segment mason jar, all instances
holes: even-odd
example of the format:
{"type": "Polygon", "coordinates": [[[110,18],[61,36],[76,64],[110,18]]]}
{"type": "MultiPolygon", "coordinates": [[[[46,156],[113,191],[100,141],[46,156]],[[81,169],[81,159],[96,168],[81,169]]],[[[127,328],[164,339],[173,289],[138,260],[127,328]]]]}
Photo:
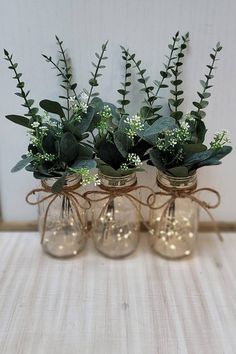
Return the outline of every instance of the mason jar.
{"type": "Polygon", "coordinates": [[[150,216],[149,220],[150,228],[150,241],[152,249],[160,255],[167,258],[172,259],[182,258],[191,254],[194,249],[198,233],[199,209],[198,204],[191,199],[190,194],[196,189],[197,183],[197,177],[196,172],[187,177],[176,177],[170,176],[158,170],[157,179],[157,184],[159,188],[153,208],[150,209],[150,216]]]}
{"type": "Polygon", "coordinates": [[[104,255],[111,258],[118,258],[127,256],[134,252],[138,246],[140,235],[140,205],[136,198],[140,199],[140,193],[137,189],[133,190],[137,183],[136,173],[120,177],[113,177],[99,173],[100,184],[94,194],[94,201],[92,204],[92,226],[91,231],[94,243],[97,250],[104,255]],[[135,199],[131,198],[132,195],[135,199]]]}
{"type": "Polygon", "coordinates": [[[75,197],[70,197],[68,193],[60,193],[53,195],[50,189],[57,179],[53,178],[47,179],[42,182],[45,190],[40,193],[38,200],[42,200],[39,204],[39,229],[41,236],[41,242],[43,250],[52,256],[62,258],[76,256],[85,246],[87,238],[87,220],[85,203],[81,197],[78,201],[78,195],[74,193],[80,191],[75,188],[80,186],[81,178],[78,176],[72,175],[66,178],[64,190],[75,197]],[[51,194],[50,198],[43,200],[47,197],[51,194]]]}

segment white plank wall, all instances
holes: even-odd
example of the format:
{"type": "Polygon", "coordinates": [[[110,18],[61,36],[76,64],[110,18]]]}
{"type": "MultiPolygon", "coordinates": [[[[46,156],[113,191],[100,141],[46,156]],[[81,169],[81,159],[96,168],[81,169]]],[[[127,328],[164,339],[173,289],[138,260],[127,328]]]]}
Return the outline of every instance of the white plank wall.
{"type": "Polygon", "coordinates": [[[236,342],[235,332],[236,322],[236,297],[235,270],[236,265],[235,254],[236,240],[235,235],[227,234],[223,244],[213,235],[201,235],[194,255],[190,258],[179,261],[168,261],[151,252],[143,234],[143,241],[135,254],[123,260],[109,260],[94,251],[90,241],[87,248],[78,256],[69,260],[57,260],[49,257],[41,251],[38,234],[0,234],[0,354],[191,354],[235,354],[236,342]]]}
{"type": "MultiPolygon", "coordinates": [[[[86,88],[94,52],[99,50],[101,43],[109,39],[108,55],[109,59],[107,69],[102,80],[100,89],[104,98],[115,102],[118,98],[117,91],[122,73],[119,44],[128,45],[143,61],[153,79],[157,79],[170,38],[178,29],[183,32],[190,31],[191,41],[185,67],[184,81],[186,111],[191,110],[191,102],[195,99],[200,79],[204,73],[209,51],[219,39],[224,47],[212,91],[213,95],[207,113],[207,123],[209,127],[209,141],[215,132],[225,128],[229,130],[233,144],[236,136],[235,103],[235,86],[236,68],[234,64],[235,56],[235,46],[236,24],[235,18],[236,4],[235,0],[146,0],[95,0],[91,1],[85,0],[19,0],[2,1],[0,3],[0,21],[1,25],[0,50],[4,47],[13,53],[24,75],[25,80],[32,93],[32,97],[38,100],[45,98],[55,99],[60,92],[55,74],[39,55],[44,52],[55,56],[56,48],[53,34],[58,34],[64,41],[69,50],[75,70],[75,76],[81,88],[86,88]]],[[[24,128],[14,126],[3,117],[7,114],[23,112],[18,98],[14,96],[15,86],[5,61],[0,59],[0,115],[1,119],[0,134],[0,182],[3,216],[6,221],[17,220],[31,220],[36,218],[36,209],[25,204],[24,199],[26,192],[36,184],[31,175],[26,173],[10,174],[9,170],[18,160],[21,154],[24,153],[27,145],[24,128]]],[[[212,186],[222,193],[222,204],[215,213],[218,220],[235,221],[235,211],[233,207],[233,200],[236,196],[234,185],[235,181],[235,153],[226,158],[222,166],[207,168],[200,173],[202,186],[212,186]]],[[[140,100],[137,83],[132,93],[133,101],[131,113],[136,113],[135,108],[140,100]]],[[[145,182],[149,180],[148,176],[144,175],[145,182]]]]}

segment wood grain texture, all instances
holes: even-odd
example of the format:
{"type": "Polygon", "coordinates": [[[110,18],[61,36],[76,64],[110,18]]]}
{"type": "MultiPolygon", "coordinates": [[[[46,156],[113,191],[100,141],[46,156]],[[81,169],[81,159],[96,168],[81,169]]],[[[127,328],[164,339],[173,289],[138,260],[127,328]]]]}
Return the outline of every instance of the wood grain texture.
{"type": "MultiPolygon", "coordinates": [[[[36,221],[14,222],[15,221],[9,222],[0,221],[0,232],[7,231],[7,232],[11,231],[16,232],[37,231],[38,227],[36,221]]],[[[227,222],[219,221],[221,222],[217,222],[217,226],[220,232],[236,232],[236,223],[234,222],[227,222]]],[[[203,221],[199,223],[199,228],[200,232],[215,232],[215,228],[212,222],[203,222],[203,221]]],[[[142,231],[146,231],[146,227],[142,222],[141,227],[142,231]]],[[[91,224],[89,222],[88,226],[90,227],[91,224]]]]}
{"type": "Polygon", "coordinates": [[[236,290],[235,275],[236,261],[235,254],[236,240],[235,235],[229,233],[222,244],[213,235],[201,234],[195,253],[191,258],[180,261],[167,261],[150,252],[145,235],[137,252],[131,257],[121,260],[111,260],[104,258],[94,251],[90,240],[87,248],[76,258],[64,261],[51,258],[41,251],[38,234],[1,233],[0,241],[0,354],[148,354],[231,354],[235,353],[236,343],[235,329],[236,321],[236,290]]]}

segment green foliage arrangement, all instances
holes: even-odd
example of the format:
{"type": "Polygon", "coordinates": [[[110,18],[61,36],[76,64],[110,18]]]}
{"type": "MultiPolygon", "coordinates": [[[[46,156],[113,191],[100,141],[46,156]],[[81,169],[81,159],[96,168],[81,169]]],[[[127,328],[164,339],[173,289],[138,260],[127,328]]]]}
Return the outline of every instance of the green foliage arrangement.
{"type": "Polygon", "coordinates": [[[13,61],[13,57],[4,49],[5,57],[9,64],[9,69],[13,71],[18,90],[15,94],[24,100],[22,106],[27,110],[26,115],[6,115],[8,119],[27,128],[30,140],[27,152],[12,170],[14,172],[23,168],[33,173],[36,178],[60,177],[53,187],[56,192],[63,187],[67,174],[77,173],[82,176],[84,183],[90,183],[94,177],[89,174],[89,170],[97,165],[103,174],[114,176],[123,176],[138,171],[142,171],[142,164],[144,160],[167,174],[177,177],[182,177],[190,175],[197,169],[203,166],[220,164],[222,158],[231,152],[232,147],[226,144],[229,142],[225,131],[216,134],[208,149],[204,143],[207,130],[204,121],[212,81],[218,54],[222,48],[219,42],[210,54],[211,62],[207,66],[207,72],[204,79],[200,81],[202,88],[197,94],[199,99],[193,102],[193,109],[187,114],[182,111],[181,107],[184,101],[184,92],[181,86],[183,81],[181,76],[184,56],[189,42],[189,32],[182,36],[178,32],[172,37],[172,41],[168,46],[169,50],[164,67],[160,72],[160,80],[155,80],[150,85],[150,77],[135,53],[130,53],[129,49],[121,47],[122,57],[124,65],[124,78],[121,84],[121,88],[117,90],[120,97],[117,102],[117,106],[112,103],[104,102],[94,90],[99,84],[99,79],[105,66],[107,42],[101,46],[101,54],[95,53],[97,63],[91,62],[94,69],[89,80],[89,90],[83,89],[78,95],[76,91],[78,84],[73,81],[72,71],[62,41],[56,36],[57,44],[59,48],[59,62],[55,61],[51,56],[43,55],[47,62],[51,64],[61,79],[61,86],[64,92],[59,97],[63,103],[45,99],[39,102],[40,109],[34,105],[34,100],[28,97],[30,92],[25,89],[25,84],[22,80],[22,74],[17,70],[18,64],[13,61]],[[142,86],[140,90],[145,98],[135,115],[130,115],[127,110],[130,102],[131,79],[133,69],[138,82],[142,86]],[[161,102],[160,90],[170,88],[170,97],[168,101],[168,114],[162,114],[164,106],[161,102]]]}
{"type": "Polygon", "coordinates": [[[207,65],[208,72],[205,75],[205,79],[199,81],[203,89],[197,93],[199,100],[193,102],[193,109],[187,114],[181,110],[181,106],[184,100],[184,91],[180,88],[183,82],[181,78],[181,68],[183,64],[184,52],[186,50],[189,40],[189,33],[181,37],[178,31],[173,38],[172,44],[169,45],[170,53],[167,57],[168,62],[164,66],[165,70],[160,72],[161,77],[161,81],[153,81],[157,88],[156,92],[154,92],[154,87],[147,84],[150,77],[144,77],[145,69],[140,69],[141,61],[135,61],[135,54],[128,55],[135,65],[139,76],[142,76],[138,80],[144,87],[140,90],[146,92],[146,98],[140,110],[140,116],[144,123],[143,130],[137,135],[153,147],[149,151],[149,159],[148,163],[156,167],[167,174],[177,177],[184,177],[190,175],[196,170],[201,167],[211,165],[217,165],[221,163],[221,159],[231,152],[232,147],[226,144],[230,142],[225,131],[215,134],[209,148],[204,143],[207,130],[203,119],[206,114],[204,110],[208,104],[208,99],[211,95],[209,90],[212,86],[211,81],[214,77],[213,72],[216,68],[215,64],[218,59],[218,53],[223,49],[219,42],[210,54],[211,63],[207,65]],[[172,97],[168,99],[169,114],[164,116],[160,113],[164,105],[157,105],[156,102],[159,97],[159,92],[161,88],[167,88],[171,85],[170,93],[172,97]]]}
{"type": "Polygon", "coordinates": [[[145,140],[140,136],[145,126],[145,120],[138,114],[131,116],[127,113],[126,109],[130,102],[128,97],[131,84],[131,75],[132,63],[135,59],[125,48],[121,47],[122,53],[122,57],[124,61],[124,80],[121,84],[121,88],[117,90],[121,97],[117,102],[118,106],[108,102],[104,102],[101,98],[96,97],[92,99],[91,104],[95,110],[95,114],[98,118],[94,124],[93,141],[95,152],[98,159],[97,163],[101,172],[107,175],[113,176],[122,176],[130,174],[137,171],[144,171],[141,167],[143,161],[148,159],[147,149],[151,148],[150,143],[145,140]]]}
{"type": "Polygon", "coordinates": [[[65,94],[58,97],[65,103],[62,104],[58,102],[46,99],[42,100],[39,104],[41,111],[34,105],[35,101],[29,97],[30,91],[25,89],[25,84],[22,80],[22,74],[18,70],[18,64],[14,62],[13,57],[7,50],[4,50],[5,58],[9,64],[9,68],[14,74],[13,78],[17,81],[18,92],[15,93],[24,101],[22,105],[27,110],[25,115],[6,115],[7,119],[28,129],[29,140],[28,151],[16,165],[12,170],[13,173],[23,168],[33,173],[35,178],[42,179],[57,177],[57,181],[53,186],[54,192],[60,191],[64,184],[67,176],[73,173],[77,173],[82,176],[82,183],[86,184],[96,180],[96,176],[90,175],[89,170],[96,166],[95,157],[93,149],[86,141],[90,133],[94,128],[93,121],[96,120],[96,112],[93,105],[90,101],[92,97],[98,94],[93,92],[93,88],[98,85],[97,81],[99,76],[101,76],[100,70],[105,67],[100,63],[105,59],[104,54],[106,49],[107,43],[102,46],[101,54],[95,53],[98,60],[98,64],[93,64],[95,67],[95,73],[91,73],[93,78],[88,81],[91,88],[88,95],[84,89],[80,94],[76,93],[77,84],[73,80],[72,71],[71,67],[68,63],[67,54],[63,47],[63,43],[56,35],[56,41],[59,48],[59,61],[55,62],[51,56],[43,55],[47,62],[51,64],[56,69],[57,75],[62,79],[60,84],[65,94]]]}

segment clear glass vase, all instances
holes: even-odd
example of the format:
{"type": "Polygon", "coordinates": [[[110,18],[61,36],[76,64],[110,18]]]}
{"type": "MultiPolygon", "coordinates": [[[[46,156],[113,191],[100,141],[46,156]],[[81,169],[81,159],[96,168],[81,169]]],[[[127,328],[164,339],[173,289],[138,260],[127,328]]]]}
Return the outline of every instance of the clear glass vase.
{"type": "MultiPolygon", "coordinates": [[[[75,256],[84,248],[87,238],[87,224],[86,209],[80,206],[83,204],[83,200],[79,200],[79,203],[73,203],[71,198],[62,194],[57,196],[55,200],[49,205],[53,197],[39,203],[39,229],[41,236],[41,242],[43,250],[47,253],[55,257],[63,258],[75,256]]],[[[80,178],[72,175],[66,179],[66,187],[73,187],[77,185],[79,186],[80,178]]],[[[51,178],[44,181],[49,188],[55,183],[56,179],[55,178],[51,178]]],[[[47,192],[41,192],[38,199],[41,200],[49,195],[47,192]]],[[[75,194],[73,194],[75,198],[79,197],[75,194]]]]}
{"type": "MultiPolygon", "coordinates": [[[[197,204],[188,197],[178,197],[168,204],[167,202],[172,197],[169,195],[157,195],[155,204],[153,206],[158,209],[150,209],[150,217],[149,221],[150,225],[150,241],[152,249],[160,255],[167,258],[172,259],[182,258],[191,254],[194,248],[198,233],[199,208],[197,204]]],[[[159,188],[159,192],[168,193],[175,191],[181,195],[181,192],[188,193],[195,189],[197,181],[197,176],[195,172],[192,176],[178,178],[169,176],[158,170],[157,180],[157,184],[163,188],[159,188]]]]}
{"type": "Polygon", "coordinates": [[[139,191],[135,190],[132,191],[132,186],[136,185],[137,181],[135,173],[127,176],[119,177],[110,177],[99,172],[99,177],[101,181],[101,185],[97,187],[96,193],[97,197],[92,207],[92,227],[91,231],[96,249],[104,255],[111,258],[119,258],[127,256],[135,251],[138,245],[140,234],[140,206],[137,201],[129,199],[128,195],[140,198],[139,191]]]}

